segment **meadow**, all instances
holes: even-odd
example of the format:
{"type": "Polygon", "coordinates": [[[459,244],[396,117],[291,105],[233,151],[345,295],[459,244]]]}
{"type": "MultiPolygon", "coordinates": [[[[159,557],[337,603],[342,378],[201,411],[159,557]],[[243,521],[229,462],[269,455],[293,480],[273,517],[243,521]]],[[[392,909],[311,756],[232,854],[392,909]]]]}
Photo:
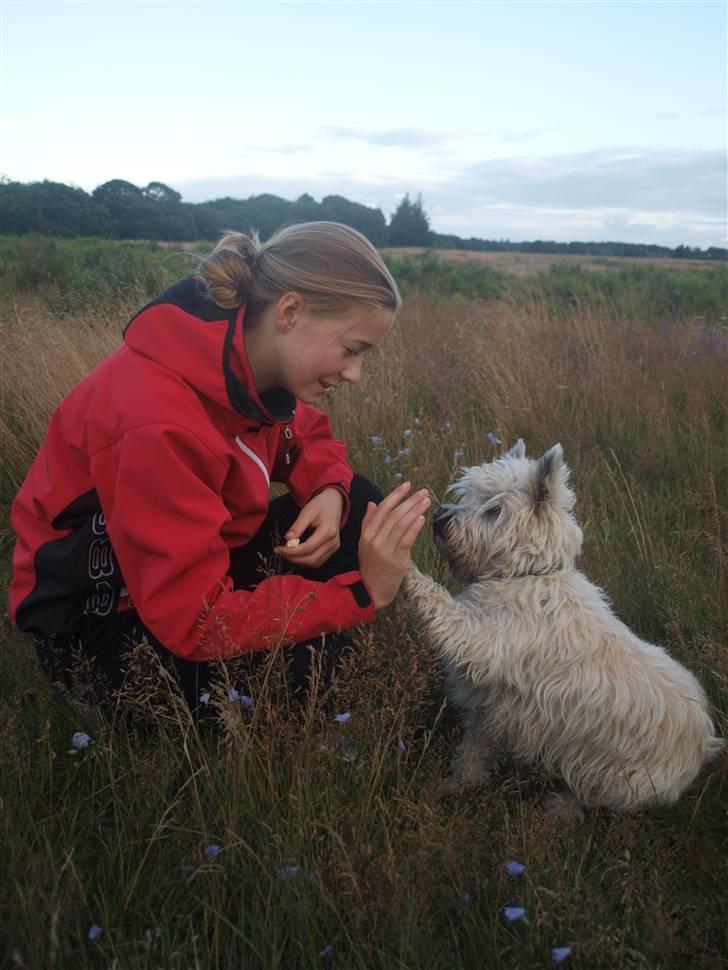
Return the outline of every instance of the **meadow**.
{"type": "MultiPolygon", "coordinates": [[[[556,960],[589,970],[723,968],[728,964],[728,758],[724,751],[676,805],[625,817],[599,809],[571,827],[543,815],[542,802],[557,780],[543,772],[506,765],[493,788],[460,798],[442,796],[439,786],[459,733],[452,710],[444,703],[440,665],[396,601],[356,635],[359,655],[331,693],[300,712],[274,691],[277,657],[250,687],[251,708],[229,699],[237,668],[223,669],[208,723],[194,723],[168,683],[166,716],[131,726],[50,689],[27,641],[2,620],[0,698],[0,966],[30,968],[355,968],[383,970],[551,967],[556,960]],[[505,907],[522,907],[526,917],[508,922],[505,907]],[[79,730],[92,740],[80,751],[71,742],[79,730]],[[514,861],[525,867],[519,876],[505,868],[514,861]]],[[[728,394],[728,274],[725,267],[657,267],[638,264],[601,271],[568,264],[524,274],[394,253],[388,259],[406,298],[395,329],[367,363],[361,385],[340,390],[325,406],[354,466],[389,491],[403,476],[441,498],[460,465],[489,461],[522,436],[532,456],[561,441],[572,475],[585,542],[580,567],[609,594],[618,615],[644,638],[663,645],[701,680],[713,705],[719,734],[728,735],[728,394]]],[[[13,543],[8,511],[59,399],[120,341],[120,331],[139,306],[193,266],[186,255],[157,246],[26,240],[0,240],[2,367],[0,374],[1,577],[7,587],[13,543]]],[[[413,551],[420,568],[449,582],[425,529],[413,551]]]]}

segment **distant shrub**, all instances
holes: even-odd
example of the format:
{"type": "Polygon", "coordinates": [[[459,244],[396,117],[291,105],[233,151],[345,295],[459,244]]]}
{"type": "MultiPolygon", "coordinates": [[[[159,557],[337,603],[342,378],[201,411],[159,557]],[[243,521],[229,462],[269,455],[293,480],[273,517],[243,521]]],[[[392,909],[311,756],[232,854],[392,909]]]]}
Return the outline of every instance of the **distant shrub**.
{"type": "Polygon", "coordinates": [[[151,298],[172,281],[190,273],[195,261],[172,249],[162,247],[155,243],[122,243],[86,238],[66,240],[28,235],[20,237],[0,237],[0,287],[7,295],[36,291],[57,311],[74,310],[101,300],[151,298]]]}
{"type": "MultiPolygon", "coordinates": [[[[455,296],[481,300],[500,300],[523,306],[537,302],[545,304],[556,317],[580,307],[616,317],[654,322],[685,317],[703,317],[711,324],[728,315],[728,272],[723,268],[670,269],[646,265],[611,271],[590,271],[579,265],[554,264],[548,271],[526,277],[500,272],[477,262],[455,262],[430,251],[410,256],[385,256],[386,262],[405,294],[423,291],[433,303],[455,296]]],[[[109,298],[138,303],[154,297],[169,284],[193,272],[196,258],[177,249],[152,242],[122,242],[84,238],[68,240],[30,235],[18,237],[0,236],[0,287],[6,295],[35,292],[56,312],[71,312],[109,298]]],[[[208,252],[210,242],[199,242],[196,252],[208,252]]]]}

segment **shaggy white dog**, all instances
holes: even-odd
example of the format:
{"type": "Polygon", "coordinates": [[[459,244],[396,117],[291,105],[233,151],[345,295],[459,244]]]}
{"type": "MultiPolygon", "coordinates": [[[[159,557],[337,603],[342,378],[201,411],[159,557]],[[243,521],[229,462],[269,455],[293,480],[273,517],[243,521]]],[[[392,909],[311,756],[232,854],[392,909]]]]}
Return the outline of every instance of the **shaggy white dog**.
{"type": "Polygon", "coordinates": [[[527,459],[522,439],[498,461],[464,469],[451,489],[458,501],[435,509],[433,523],[435,541],[463,589],[456,597],[412,565],[402,591],[447,665],[447,692],[463,717],[464,737],[451,770],[449,790],[458,791],[485,783],[500,754],[507,751],[524,762],[541,761],[561,774],[571,794],[551,797],[551,809],[580,812],[579,805],[602,806],[629,812],[651,803],[673,803],[723,743],[715,737],[704,692],[695,677],[659,647],[640,640],[612,612],[604,594],[574,567],[583,535],[572,514],[575,499],[560,445],[553,446],[539,461],[527,459]]]}

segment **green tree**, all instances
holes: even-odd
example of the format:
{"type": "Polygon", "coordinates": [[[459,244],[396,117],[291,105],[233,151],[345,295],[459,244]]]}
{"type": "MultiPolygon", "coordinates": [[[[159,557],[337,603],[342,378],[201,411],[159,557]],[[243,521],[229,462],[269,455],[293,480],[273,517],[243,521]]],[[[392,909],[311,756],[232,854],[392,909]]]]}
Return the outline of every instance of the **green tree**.
{"type": "Polygon", "coordinates": [[[389,245],[394,246],[421,246],[426,247],[432,245],[432,234],[429,227],[429,220],[423,209],[421,193],[413,204],[407,193],[390,219],[389,232],[389,245]]]}
{"type": "Polygon", "coordinates": [[[374,246],[382,246],[387,244],[387,230],[385,218],[381,210],[353,202],[339,195],[329,195],[323,199],[321,205],[323,214],[320,218],[344,224],[361,232],[374,246]]]}
{"type": "Polygon", "coordinates": [[[0,233],[22,234],[32,232],[58,236],[108,235],[111,230],[111,223],[107,209],[81,189],[46,180],[27,184],[3,179],[0,183],[0,233]]]}
{"type": "Polygon", "coordinates": [[[149,200],[165,204],[176,204],[181,203],[182,195],[163,183],[156,181],[152,181],[142,190],[142,194],[149,200]]]}

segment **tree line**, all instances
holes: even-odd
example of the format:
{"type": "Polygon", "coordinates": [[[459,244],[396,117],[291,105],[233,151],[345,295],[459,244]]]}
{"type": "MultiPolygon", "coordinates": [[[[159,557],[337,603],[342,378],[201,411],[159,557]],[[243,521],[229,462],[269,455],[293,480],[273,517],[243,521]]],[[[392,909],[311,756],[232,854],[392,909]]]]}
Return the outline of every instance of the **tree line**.
{"type": "Polygon", "coordinates": [[[50,236],[71,237],[87,236],[115,239],[174,241],[214,240],[229,228],[256,229],[264,240],[281,226],[297,222],[327,220],[344,223],[360,231],[377,247],[417,247],[479,251],[506,251],[700,259],[728,259],[728,250],[720,248],[675,247],[614,242],[582,242],[562,243],[540,240],[522,243],[455,236],[433,232],[420,195],[413,201],[407,193],[388,222],[381,210],[353,202],[340,195],[325,196],[319,203],[307,193],[292,202],[272,194],[253,195],[246,199],[222,198],[200,203],[183,203],[181,194],[161,182],[151,182],[142,188],[120,178],[105,182],[89,194],[82,189],[47,180],[29,183],[0,179],[0,234],[21,235],[32,233],[50,236]]]}

